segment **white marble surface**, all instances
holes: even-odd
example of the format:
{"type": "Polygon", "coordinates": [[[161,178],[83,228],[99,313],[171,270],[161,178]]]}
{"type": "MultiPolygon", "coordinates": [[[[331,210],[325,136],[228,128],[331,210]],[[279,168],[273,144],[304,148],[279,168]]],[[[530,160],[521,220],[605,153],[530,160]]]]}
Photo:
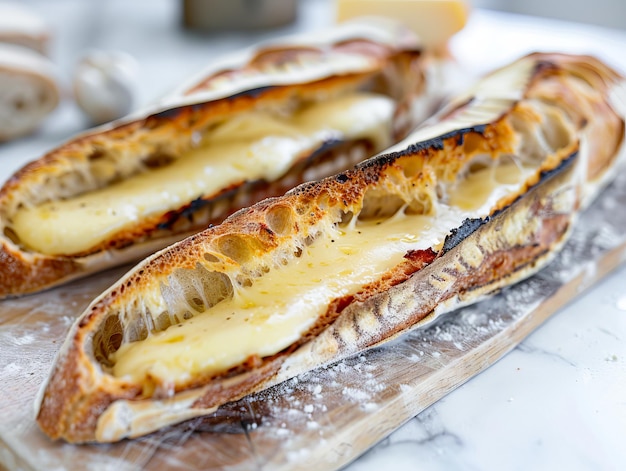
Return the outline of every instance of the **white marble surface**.
{"type": "Polygon", "coordinates": [[[504,358],[414,418],[346,469],[350,471],[374,471],[383,467],[399,471],[410,470],[621,470],[626,466],[626,450],[623,443],[626,430],[626,267],[624,267],[558,313],[504,358]]]}
{"type": "MultiPolygon", "coordinates": [[[[502,360],[422,413],[345,469],[352,471],[368,471],[382,468],[400,470],[441,470],[561,469],[586,470],[626,468],[626,451],[622,443],[626,434],[626,266],[622,268],[598,286],[560,312],[502,360]]],[[[246,46],[264,37],[328,25],[333,20],[329,3],[321,0],[303,1],[300,19],[293,26],[262,34],[237,34],[202,36],[183,33],[179,27],[176,2],[172,0],[97,1],[58,0],[54,2],[34,1],[30,3],[49,19],[56,32],[52,55],[67,86],[74,64],[85,51],[93,48],[125,50],[135,56],[141,64],[137,103],[142,104],[154,99],[214,58],[229,50],[246,46]]],[[[452,49],[471,76],[533,50],[548,50],[593,53],[626,71],[626,33],[599,28],[503,14],[475,12],[467,28],[453,42],[452,49]]],[[[84,128],[85,123],[71,100],[66,100],[35,136],[0,146],[0,168],[3,176],[84,128]]]]}

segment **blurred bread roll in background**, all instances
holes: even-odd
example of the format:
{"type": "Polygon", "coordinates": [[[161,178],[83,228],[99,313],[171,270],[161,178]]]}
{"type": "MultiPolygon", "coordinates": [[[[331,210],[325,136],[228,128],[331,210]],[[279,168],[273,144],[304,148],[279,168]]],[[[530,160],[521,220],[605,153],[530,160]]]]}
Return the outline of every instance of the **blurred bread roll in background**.
{"type": "Polygon", "coordinates": [[[43,18],[21,4],[10,2],[0,2],[0,141],[6,141],[32,133],[59,103],[60,94],[55,66],[45,55],[51,35],[47,24],[43,18]]]}
{"type": "Polygon", "coordinates": [[[33,11],[23,6],[22,4],[13,2],[0,2],[0,42],[21,45],[44,54],[48,52],[48,43],[51,36],[48,25],[44,19],[33,11]]]}
{"type": "Polygon", "coordinates": [[[28,48],[12,44],[0,43],[0,141],[7,141],[33,132],[48,114],[55,109],[59,101],[60,94],[54,66],[48,58],[28,48]]]}

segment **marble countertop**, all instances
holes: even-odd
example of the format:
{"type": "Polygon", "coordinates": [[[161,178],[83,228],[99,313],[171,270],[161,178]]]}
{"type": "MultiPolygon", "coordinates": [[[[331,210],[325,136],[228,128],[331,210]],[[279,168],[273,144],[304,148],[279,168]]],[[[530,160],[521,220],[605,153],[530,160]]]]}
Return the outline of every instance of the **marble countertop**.
{"type": "MultiPolygon", "coordinates": [[[[504,358],[418,415],[346,468],[350,471],[370,471],[383,467],[398,470],[443,470],[560,469],[580,470],[625,469],[626,451],[622,443],[626,430],[626,265],[561,310],[504,358]]],[[[88,2],[73,0],[31,2],[55,27],[55,37],[51,54],[68,89],[72,68],[87,49],[126,50],[141,63],[137,105],[152,101],[217,56],[271,36],[326,26],[333,21],[329,3],[321,0],[302,0],[299,18],[294,25],[262,33],[203,35],[186,33],[179,27],[178,3],[171,0],[88,2]]],[[[452,50],[470,77],[531,51],[548,50],[595,54],[626,72],[626,32],[493,12],[475,10],[466,29],[452,41],[452,50]]],[[[36,135],[0,146],[0,181],[31,159],[86,127],[86,122],[69,98],[60,106],[36,135]]]]}
{"type": "Polygon", "coordinates": [[[443,470],[624,470],[626,459],[623,439],[626,435],[626,341],[626,266],[619,270],[556,314],[505,357],[418,415],[348,467],[349,471],[372,471],[386,467],[401,471],[416,470],[430,471],[443,470]]]}

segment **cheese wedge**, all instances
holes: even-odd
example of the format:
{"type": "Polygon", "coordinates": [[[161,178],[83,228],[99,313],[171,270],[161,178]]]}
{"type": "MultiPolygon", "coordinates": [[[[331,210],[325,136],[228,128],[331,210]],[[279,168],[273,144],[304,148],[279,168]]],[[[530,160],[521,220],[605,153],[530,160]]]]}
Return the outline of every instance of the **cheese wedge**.
{"type": "Polygon", "coordinates": [[[427,47],[437,49],[445,49],[448,40],[465,26],[469,12],[469,6],[467,1],[461,0],[336,0],[336,14],[338,22],[364,16],[378,16],[390,18],[403,22],[416,33],[427,47]]]}
{"type": "Polygon", "coordinates": [[[626,111],[626,81],[612,69],[591,57],[534,53],[490,75],[397,145],[347,171],[301,185],[282,196],[263,200],[230,216],[223,222],[146,258],[90,304],[71,329],[38,402],[37,422],[49,436],[75,442],[110,442],[145,434],[170,424],[211,413],[224,404],[310,370],[383,343],[532,274],[551,260],[568,238],[579,213],[610,180],[626,157],[624,138],[626,111]]]}

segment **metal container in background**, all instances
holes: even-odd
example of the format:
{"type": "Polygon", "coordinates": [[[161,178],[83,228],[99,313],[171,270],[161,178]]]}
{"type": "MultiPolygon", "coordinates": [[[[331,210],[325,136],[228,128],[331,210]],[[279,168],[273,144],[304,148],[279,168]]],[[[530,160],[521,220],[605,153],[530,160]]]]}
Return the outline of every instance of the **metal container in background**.
{"type": "Polygon", "coordinates": [[[210,31],[239,30],[250,30],[272,28],[291,23],[295,20],[297,12],[297,0],[183,0],[183,23],[185,27],[192,29],[210,31]]]}

